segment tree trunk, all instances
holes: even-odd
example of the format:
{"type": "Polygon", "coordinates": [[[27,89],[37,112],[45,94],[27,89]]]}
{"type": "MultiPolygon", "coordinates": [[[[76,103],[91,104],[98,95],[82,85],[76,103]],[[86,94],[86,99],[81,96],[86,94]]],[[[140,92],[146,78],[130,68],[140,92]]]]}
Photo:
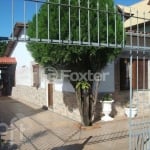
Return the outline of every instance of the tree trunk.
{"type": "Polygon", "coordinates": [[[99,89],[100,81],[94,81],[92,88],[92,93],[91,91],[92,95],[91,93],[92,97],[92,102],[91,109],[92,113],[91,111],[92,117],[91,115],[92,122],[95,118],[96,113],[95,110],[96,112],[96,107],[98,96],[99,89]]]}
{"type": "Polygon", "coordinates": [[[91,99],[91,90],[89,89],[84,89],[78,88],[80,89],[77,89],[76,93],[77,101],[81,117],[82,123],[84,126],[88,126],[92,125],[92,118],[91,120],[92,116],[92,112],[94,111],[91,111],[91,108],[93,108],[93,103],[91,99]]]}

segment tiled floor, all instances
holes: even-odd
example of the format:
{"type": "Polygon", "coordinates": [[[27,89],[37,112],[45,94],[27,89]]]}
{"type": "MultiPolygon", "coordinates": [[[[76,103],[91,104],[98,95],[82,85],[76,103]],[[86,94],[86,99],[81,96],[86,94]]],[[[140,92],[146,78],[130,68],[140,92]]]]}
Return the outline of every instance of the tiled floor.
{"type": "Polygon", "coordinates": [[[115,121],[107,122],[97,122],[94,126],[90,127],[84,128],[80,126],[79,122],[74,121],[47,110],[47,111],[37,107],[20,102],[9,97],[0,97],[0,129],[5,127],[7,130],[1,138],[6,140],[2,144],[2,149],[9,150],[69,150],[124,150],[128,150],[128,145],[129,141],[128,134],[128,121],[124,119],[115,121]]]}

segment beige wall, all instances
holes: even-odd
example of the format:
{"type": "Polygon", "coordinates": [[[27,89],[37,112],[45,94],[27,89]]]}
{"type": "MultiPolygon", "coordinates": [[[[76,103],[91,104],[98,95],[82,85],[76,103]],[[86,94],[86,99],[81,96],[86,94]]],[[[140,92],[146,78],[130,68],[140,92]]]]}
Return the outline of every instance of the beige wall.
{"type": "Polygon", "coordinates": [[[53,105],[53,111],[67,117],[80,122],[81,121],[81,117],[80,116],[79,111],[76,100],[75,93],[71,92],[63,92],[55,91],[54,89],[53,94],[53,100],[54,98],[53,105]]]}
{"type": "Polygon", "coordinates": [[[42,107],[44,104],[44,106],[47,105],[46,94],[46,93],[45,89],[41,88],[38,88],[38,89],[34,87],[32,87],[19,85],[15,87],[13,87],[12,93],[12,97],[20,99],[21,101],[25,101],[38,105],[42,107]]]}

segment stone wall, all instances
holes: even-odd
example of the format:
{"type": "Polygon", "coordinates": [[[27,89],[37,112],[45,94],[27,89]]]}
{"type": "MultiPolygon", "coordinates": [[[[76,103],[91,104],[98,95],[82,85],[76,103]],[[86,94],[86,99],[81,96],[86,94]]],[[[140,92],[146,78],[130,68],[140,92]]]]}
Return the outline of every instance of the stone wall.
{"type": "MultiPolygon", "coordinates": [[[[74,120],[81,122],[81,119],[79,111],[77,104],[75,93],[71,92],[62,92],[54,90],[53,91],[53,106],[51,110],[59,114],[74,120]]],[[[23,86],[19,85],[15,87],[13,87],[12,96],[13,97],[18,99],[23,102],[25,101],[41,106],[47,106],[46,90],[41,88],[37,89],[35,87],[23,86]]],[[[113,119],[118,119],[124,117],[125,117],[124,110],[125,105],[129,102],[129,91],[117,91],[113,94],[113,98],[115,101],[113,104],[113,109],[112,116],[115,118],[113,119]]],[[[137,103],[138,107],[138,116],[140,116],[144,114],[149,114],[150,102],[150,91],[148,90],[144,91],[138,91],[140,92],[133,91],[133,99],[134,103],[137,103]]],[[[98,119],[99,121],[102,112],[100,103],[98,103],[96,109],[97,114],[96,115],[96,119],[98,119]]]]}
{"type": "Polygon", "coordinates": [[[77,121],[81,122],[81,119],[78,107],[77,108],[77,103],[75,93],[71,92],[63,92],[55,91],[54,89],[53,94],[53,111],[67,117],[77,121]]]}
{"type": "Polygon", "coordinates": [[[136,92],[138,91],[133,91],[133,103],[135,103],[137,105],[138,109],[138,114],[142,116],[143,115],[149,115],[150,111],[150,91],[148,90],[143,90],[145,91],[139,90],[141,91],[136,92]]]}
{"type": "Polygon", "coordinates": [[[130,94],[128,90],[126,91],[122,91],[116,90],[113,94],[114,103],[113,104],[113,114],[115,118],[119,117],[117,118],[124,117],[125,116],[124,109],[124,108],[129,101],[130,99],[130,94]]]}
{"type": "MultiPolygon", "coordinates": [[[[145,115],[149,115],[150,111],[150,90],[139,90],[138,93],[135,89],[133,92],[133,97],[132,95],[133,100],[132,103],[136,105],[138,109],[138,117],[145,115]]],[[[115,102],[114,103],[114,108],[116,112],[114,117],[121,117],[125,116],[124,112],[124,108],[126,105],[126,104],[130,102],[130,94],[129,92],[131,91],[117,91],[113,94],[115,102]]]]}
{"type": "Polygon", "coordinates": [[[29,102],[40,106],[44,106],[47,105],[46,97],[46,93],[45,89],[41,88],[32,87],[28,86],[16,85],[18,86],[13,87],[12,93],[12,97],[17,98],[20,100],[29,102]]]}
{"type": "MultiPolygon", "coordinates": [[[[53,111],[57,113],[72,119],[77,121],[81,122],[81,119],[78,107],[77,105],[75,93],[71,92],[63,92],[55,91],[54,89],[53,94],[53,111]]],[[[115,92],[113,95],[113,99],[115,100],[112,107],[113,107],[113,110],[111,114],[114,118],[114,119],[118,119],[125,118],[124,108],[126,104],[129,100],[129,91],[124,91],[122,92],[115,92]]],[[[97,121],[99,121],[101,119],[102,113],[102,107],[100,102],[98,101],[96,106],[95,119],[97,121]]]]}
{"type": "MultiPolygon", "coordinates": [[[[68,92],[61,92],[53,90],[53,106],[51,110],[59,114],[72,119],[80,122],[81,120],[79,112],[77,105],[75,94],[76,93],[68,92]]],[[[26,86],[18,85],[14,87],[13,88],[12,93],[12,97],[16,98],[21,101],[23,102],[27,102],[38,105],[42,107],[43,106],[47,106],[46,89],[32,87],[26,86]]]]}

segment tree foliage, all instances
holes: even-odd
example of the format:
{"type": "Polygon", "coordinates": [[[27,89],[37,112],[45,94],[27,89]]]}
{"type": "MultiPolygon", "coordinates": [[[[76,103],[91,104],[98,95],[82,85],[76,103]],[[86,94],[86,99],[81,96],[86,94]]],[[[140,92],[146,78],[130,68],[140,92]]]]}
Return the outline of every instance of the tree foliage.
{"type": "MultiPolygon", "coordinates": [[[[30,42],[27,47],[32,54],[36,61],[44,66],[49,66],[49,65],[60,68],[67,68],[73,71],[86,72],[90,70],[94,73],[101,70],[107,63],[108,61],[112,60],[120,53],[120,49],[104,47],[81,46],[75,45],[69,45],[44,43],[30,42]]],[[[115,13],[113,0],[90,0],[90,7],[89,11],[90,17],[90,42],[97,42],[98,38],[98,34],[97,11],[98,13],[97,6],[97,1],[99,4],[99,21],[100,33],[99,31],[100,42],[105,43],[107,42],[107,17],[109,22],[108,30],[109,32],[108,36],[109,40],[109,43],[115,43],[115,13]],[[108,12],[106,10],[108,4],[108,12]]],[[[71,7],[70,11],[71,17],[70,21],[71,29],[71,41],[79,41],[79,22],[78,18],[79,14],[78,5],[78,0],[71,0],[71,5],[76,7],[71,7]]],[[[48,3],[42,5],[39,11],[38,16],[38,32],[39,38],[46,39],[48,38],[48,3]]],[[[62,5],[60,5],[61,15],[60,14],[61,26],[61,40],[69,40],[69,22],[68,17],[69,15],[68,0],[61,0],[62,5]]],[[[49,33],[50,39],[59,39],[59,27],[58,8],[58,4],[49,4],[50,9],[50,13],[49,24],[50,28],[49,33]]],[[[81,0],[80,4],[82,8],[80,9],[81,25],[81,42],[88,42],[88,17],[87,0],[81,0]]],[[[28,35],[32,38],[36,38],[36,14],[30,23],[29,21],[28,35]]],[[[116,21],[117,29],[117,42],[119,45],[122,41],[122,26],[121,19],[119,15],[117,15],[117,23],[116,21]]],[[[86,81],[93,87],[94,80],[93,82],[86,81]]],[[[58,3],[58,0],[51,0],[52,3],[58,3]]],[[[80,97],[82,93],[80,90],[80,97]]],[[[77,85],[74,82],[73,85],[77,85]]],[[[84,99],[87,101],[87,98],[84,99]]]]}
{"type": "Polygon", "coordinates": [[[5,42],[0,42],[0,56],[3,56],[7,46],[7,43],[5,42]]]}
{"type": "MultiPolygon", "coordinates": [[[[111,59],[118,54],[120,50],[116,49],[110,49],[103,47],[104,48],[98,47],[99,48],[80,46],[58,45],[35,43],[29,43],[28,48],[31,52],[36,61],[43,65],[48,65],[50,64],[55,66],[59,65],[68,66],[68,64],[75,64],[80,63],[85,60],[91,63],[96,60],[96,63],[93,64],[100,64],[96,68],[102,67],[111,59]]],[[[112,0],[98,0],[99,4],[100,16],[100,24],[99,22],[100,28],[100,42],[106,43],[107,37],[106,39],[107,32],[106,23],[106,4],[108,4],[109,11],[108,16],[109,14],[109,39],[110,43],[114,43],[115,38],[114,37],[115,24],[114,19],[114,5],[112,0]]],[[[44,4],[40,9],[38,15],[38,32],[39,38],[47,39],[48,35],[47,26],[48,28],[48,22],[47,15],[48,5],[44,4]]],[[[50,4],[50,39],[59,39],[58,10],[58,5],[50,4]]],[[[79,41],[78,12],[78,7],[71,7],[71,41],[79,41]]],[[[69,11],[67,6],[61,6],[61,39],[68,40],[69,36],[68,32],[69,26],[68,19],[68,15],[69,11]]],[[[87,9],[81,8],[81,41],[88,41],[88,25],[87,27],[88,22],[87,9]]],[[[91,42],[97,42],[97,11],[91,10],[90,13],[90,27],[91,39],[90,37],[91,42]]],[[[28,35],[35,38],[36,36],[36,14],[32,20],[29,24],[28,35]]],[[[120,45],[122,34],[122,25],[120,20],[118,16],[117,23],[117,41],[120,45]]],[[[93,9],[97,8],[97,4],[95,0],[90,0],[90,8],[93,9]]],[[[81,0],[81,7],[87,7],[87,0],[81,0]]],[[[78,6],[78,0],[71,0],[71,5],[78,6]]],[[[61,0],[61,4],[68,4],[68,0],[61,0]]],[[[58,2],[58,0],[51,0],[51,2],[58,2]]]]}

